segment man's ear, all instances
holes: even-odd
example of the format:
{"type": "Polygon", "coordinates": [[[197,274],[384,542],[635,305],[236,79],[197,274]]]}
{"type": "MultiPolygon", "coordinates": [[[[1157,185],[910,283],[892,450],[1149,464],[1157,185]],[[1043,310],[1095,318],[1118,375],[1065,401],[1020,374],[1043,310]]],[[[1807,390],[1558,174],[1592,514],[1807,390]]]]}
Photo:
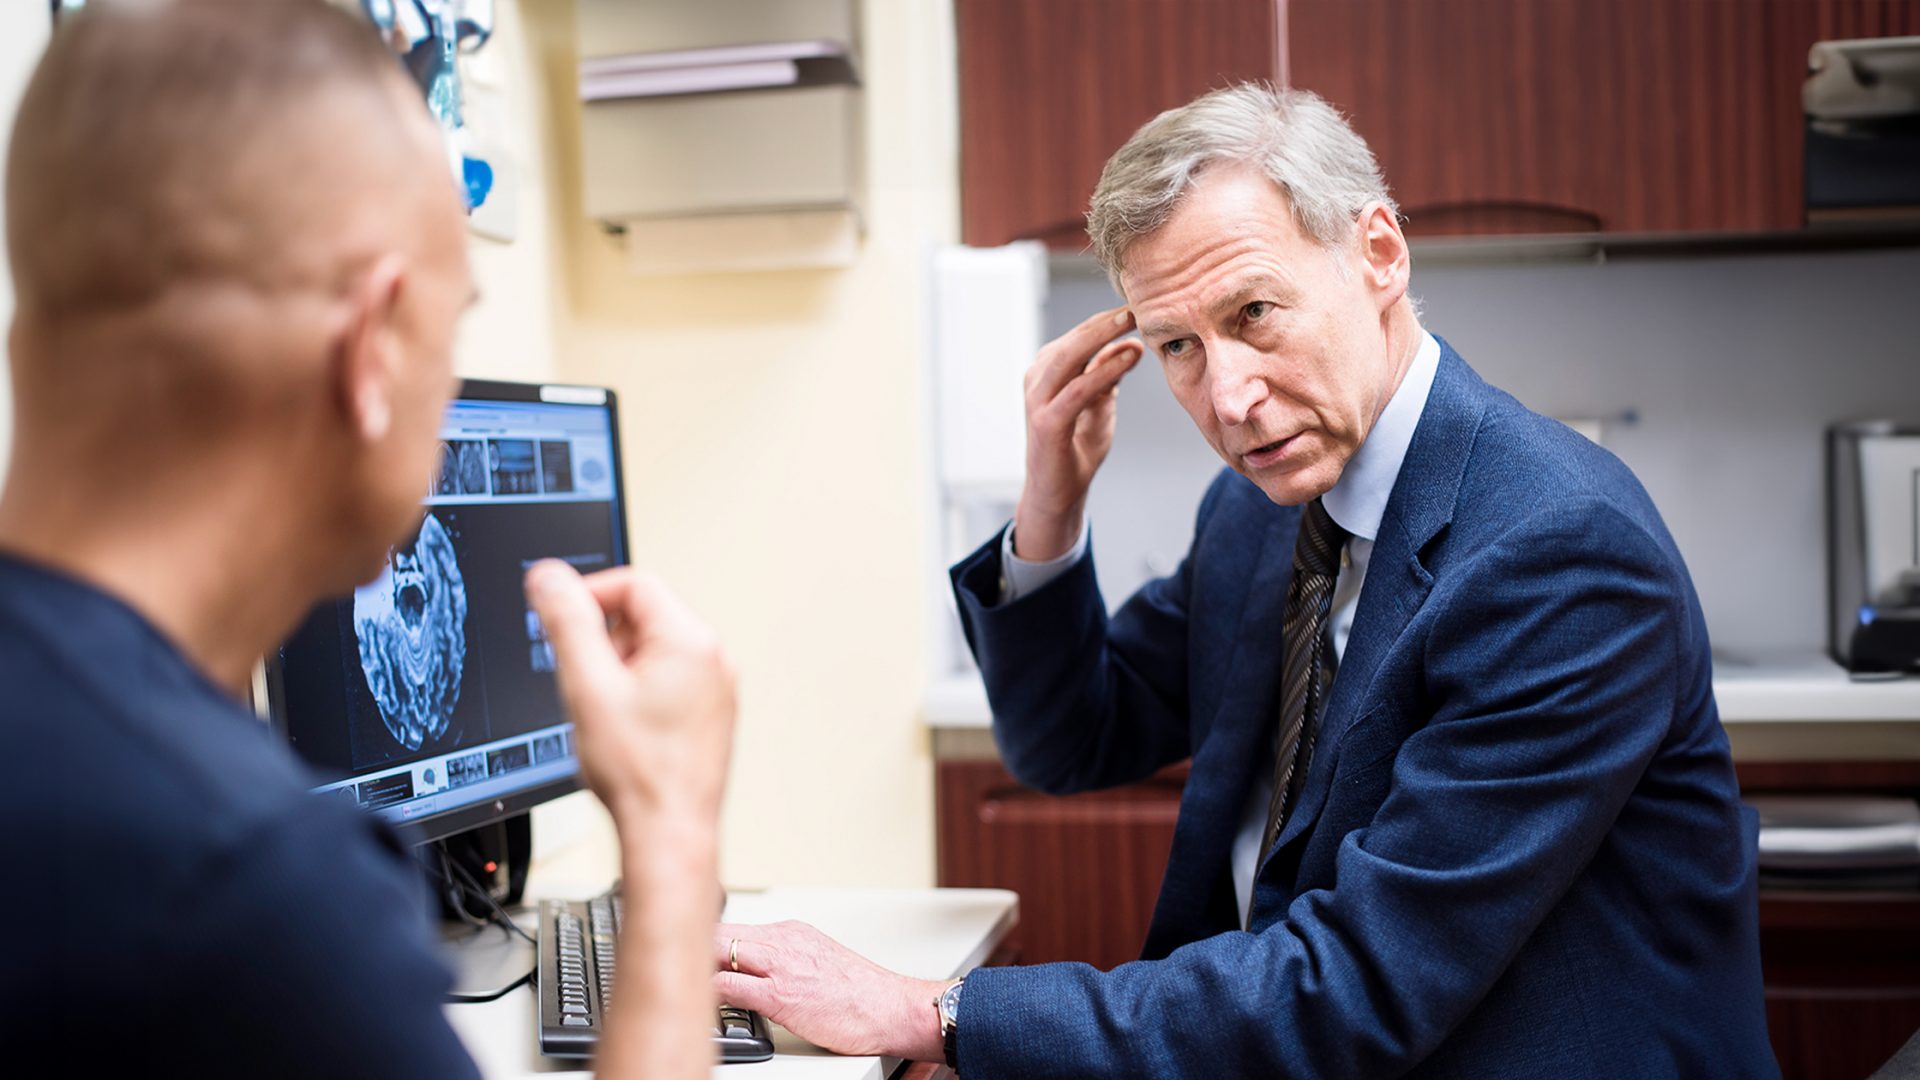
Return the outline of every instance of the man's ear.
{"type": "Polygon", "coordinates": [[[337,403],[356,437],[367,443],[383,440],[392,424],[394,386],[401,362],[397,322],[401,298],[407,282],[407,261],[397,253],[382,256],[357,284],[350,298],[351,310],[335,351],[332,376],[337,403]]]}
{"type": "Polygon", "coordinates": [[[1362,274],[1381,311],[1400,301],[1407,291],[1410,272],[1410,254],[1405,236],[1393,211],[1383,202],[1373,201],[1362,210],[1358,223],[1362,274]]]}

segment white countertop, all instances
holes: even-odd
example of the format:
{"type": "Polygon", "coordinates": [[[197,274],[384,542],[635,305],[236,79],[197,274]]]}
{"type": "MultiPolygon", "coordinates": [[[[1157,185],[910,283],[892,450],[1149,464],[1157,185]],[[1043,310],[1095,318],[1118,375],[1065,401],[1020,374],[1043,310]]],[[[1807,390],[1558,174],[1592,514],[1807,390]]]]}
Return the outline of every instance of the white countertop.
{"type": "MultiPolygon", "coordinates": [[[[1920,676],[1885,681],[1852,679],[1838,664],[1822,654],[1804,654],[1747,661],[1716,657],[1714,687],[1722,722],[1727,725],[1835,722],[1920,724],[1920,676]]],[[[924,698],[925,721],[931,728],[990,728],[991,712],[978,674],[970,672],[934,682],[924,698]]]]}
{"type": "Polygon", "coordinates": [[[1879,722],[1920,722],[1920,677],[1855,680],[1837,663],[1823,654],[1805,654],[1747,662],[1716,657],[1714,688],[1723,723],[1763,723],[1825,721],[1879,722]]]}
{"type": "MultiPolygon", "coordinates": [[[[727,921],[757,923],[794,919],[809,922],[849,947],[888,968],[920,978],[935,979],[957,976],[982,963],[1018,920],[1017,896],[1010,891],[989,889],[845,889],[779,888],[730,896],[725,913],[727,921]]],[[[523,987],[492,1003],[447,1005],[448,1019],[487,1078],[544,1075],[589,1076],[578,1060],[544,1058],[537,1052],[535,994],[523,987]]],[[[770,1062],[715,1067],[715,1080],[886,1080],[900,1063],[889,1059],[841,1057],[821,1050],[770,1024],[777,1054],[770,1062]]]]}

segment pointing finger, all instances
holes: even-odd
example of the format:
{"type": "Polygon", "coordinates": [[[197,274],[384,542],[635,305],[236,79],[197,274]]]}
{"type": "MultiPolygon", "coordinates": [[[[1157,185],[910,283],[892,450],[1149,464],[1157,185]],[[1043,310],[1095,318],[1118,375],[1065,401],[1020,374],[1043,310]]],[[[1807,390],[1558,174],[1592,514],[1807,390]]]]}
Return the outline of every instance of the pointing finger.
{"type": "Polygon", "coordinates": [[[548,559],[538,563],[528,571],[524,583],[526,594],[556,655],[560,676],[564,682],[569,671],[600,673],[620,662],[607,633],[605,611],[575,569],[561,561],[548,559]]]}
{"type": "Polygon", "coordinates": [[[685,642],[704,641],[710,634],[706,627],[657,576],[631,567],[617,567],[590,575],[583,581],[595,600],[631,634],[637,647],[644,648],[648,641],[669,640],[685,642]]]}

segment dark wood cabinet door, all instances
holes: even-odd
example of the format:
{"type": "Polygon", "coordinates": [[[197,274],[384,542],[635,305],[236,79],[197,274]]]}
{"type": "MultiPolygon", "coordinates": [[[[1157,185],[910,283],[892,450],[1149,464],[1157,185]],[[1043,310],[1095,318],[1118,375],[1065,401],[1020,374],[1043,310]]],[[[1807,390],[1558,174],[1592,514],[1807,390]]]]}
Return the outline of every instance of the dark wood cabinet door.
{"type": "Polygon", "coordinates": [[[1315,91],[1341,109],[1372,147],[1415,235],[1518,232],[1584,232],[1605,228],[1617,175],[1600,167],[1592,142],[1597,119],[1609,106],[1609,88],[1583,77],[1569,47],[1579,41],[1589,58],[1615,51],[1615,42],[1593,36],[1609,22],[1591,10],[1608,5],[1566,0],[1291,0],[1286,11],[1290,85],[1315,91]]]}
{"type": "MultiPolygon", "coordinates": [[[[1762,883],[1759,905],[1761,955],[1770,1038],[1785,1080],[1856,1080],[1873,1072],[1920,1029],[1920,894],[1913,891],[1823,891],[1774,889],[1762,883]]],[[[1920,798],[1920,760],[1806,762],[1741,762],[1737,767],[1743,794],[1852,794],[1920,798]]]]}
{"type": "Polygon", "coordinates": [[[1083,216],[1106,159],[1144,122],[1209,90],[1243,80],[1272,80],[1278,76],[1280,0],[955,0],[961,147],[963,239],[969,245],[992,246],[1020,239],[1041,239],[1058,250],[1079,251],[1086,247],[1083,216]]]}
{"type": "Polygon", "coordinates": [[[1289,0],[1286,19],[1290,84],[1319,92],[1346,111],[1376,152],[1415,236],[1548,232],[1758,231],[1799,228],[1803,223],[1801,91],[1809,47],[1818,40],[1920,34],[1919,0],[1343,0],[1289,0]]]}
{"type": "Polygon", "coordinates": [[[1014,963],[1078,960],[1106,969],[1139,958],[1170,850],[1187,767],[1178,765],[1145,782],[1113,790],[1061,798],[1043,795],[1021,786],[995,761],[939,761],[937,768],[938,877],[940,886],[1006,888],[1020,893],[1020,921],[1009,939],[1014,963]]]}

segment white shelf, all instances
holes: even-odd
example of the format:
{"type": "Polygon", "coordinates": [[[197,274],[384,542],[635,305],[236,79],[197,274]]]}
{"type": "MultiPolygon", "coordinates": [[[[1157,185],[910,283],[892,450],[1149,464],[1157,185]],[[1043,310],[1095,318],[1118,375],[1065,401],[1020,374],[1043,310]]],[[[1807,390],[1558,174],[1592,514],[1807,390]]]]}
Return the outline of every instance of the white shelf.
{"type": "Polygon", "coordinates": [[[929,727],[939,729],[985,729],[991,727],[991,712],[983,684],[976,672],[939,679],[927,689],[923,704],[925,722],[929,727]]]}
{"type": "Polygon", "coordinates": [[[1860,722],[1920,722],[1920,677],[1889,680],[1854,680],[1834,661],[1822,654],[1806,654],[1744,663],[1723,658],[1715,658],[1715,694],[1724,723],[1788,723],[1831,721],[1860,722]]]}
{"type": "MultiPolygon", "coordinates": [[[[1805,654],[1748,663],[1716,657],[1715,695],[1723,723],[1733,725],[1843,722],[1860,723],[1920,724],[1920,678],[1879,681],[1856,681],[1825,655],[1805,654]]],[[[991,727],[991,712],[978,674],[969,673],[940,680],[929,687],[924,700],[925,722],[932,728],[962,729],[991,727]]]]}

